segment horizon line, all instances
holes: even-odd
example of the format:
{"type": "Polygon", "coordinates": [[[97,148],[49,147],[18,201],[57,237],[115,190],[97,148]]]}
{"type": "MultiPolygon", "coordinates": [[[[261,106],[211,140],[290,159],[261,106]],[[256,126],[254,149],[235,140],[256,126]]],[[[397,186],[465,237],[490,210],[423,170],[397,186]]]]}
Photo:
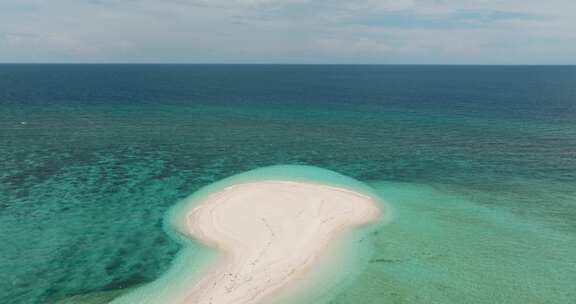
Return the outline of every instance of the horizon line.
{"type": "Polygon", "coordinates": [[[243,63],[239,62],[237,63],[215,62],[208,63],[192,62],[0,62],[0,65],[285,65],[300,66],[304,65],[329,66],[384,66],[576,66],[576,63],[492,63],[284,63],[280,62],[276,63],[243,63]]]}

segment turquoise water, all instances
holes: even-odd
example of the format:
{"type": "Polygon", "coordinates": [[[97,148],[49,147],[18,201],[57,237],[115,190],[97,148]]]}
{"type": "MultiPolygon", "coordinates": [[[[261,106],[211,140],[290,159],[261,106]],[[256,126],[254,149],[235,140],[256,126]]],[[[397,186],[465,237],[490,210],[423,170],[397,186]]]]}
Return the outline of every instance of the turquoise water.
{"type": "Polygon", "coordinates": [[[576,297],[576,153],[576,68],[564,67],[211,66],[4,66],[0,66],[0,253],[0,303],[51,303],[69,296],[128,288],[157,279],[168,267],[181,247],[164,233],[161,220],[169,207],[205,185],[247,170],[276,164],[305,164],[330,169],[370,184],[394,208],[395,220],[380,229],[374,239],[376,248],[369,267],[334,299],[332,303],[571,303],[576,297]]]}

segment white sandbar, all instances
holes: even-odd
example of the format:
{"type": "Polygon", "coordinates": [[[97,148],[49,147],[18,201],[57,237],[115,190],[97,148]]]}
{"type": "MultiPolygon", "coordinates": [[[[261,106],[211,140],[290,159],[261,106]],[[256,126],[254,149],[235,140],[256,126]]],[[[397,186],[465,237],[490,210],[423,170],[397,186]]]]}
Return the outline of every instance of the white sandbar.
{"type": "Polygon", "coordinates": [[[221,254],[219,260],[188,288],[180,289],[179,294],[170,294],[168,299],[171,304],[240,304],[269,303],[279,291],[287,289],[313,268],[327,251],[330,244],[339,234],[355,226],[366,224],[377,220],[380,213],[378,203],[368,196],[350,190],[312,183],[280,181],[261,181],[230,186],[206,197],[186,211],[185,229],[191,236],[208,245],[217,249],[221,254]]]}

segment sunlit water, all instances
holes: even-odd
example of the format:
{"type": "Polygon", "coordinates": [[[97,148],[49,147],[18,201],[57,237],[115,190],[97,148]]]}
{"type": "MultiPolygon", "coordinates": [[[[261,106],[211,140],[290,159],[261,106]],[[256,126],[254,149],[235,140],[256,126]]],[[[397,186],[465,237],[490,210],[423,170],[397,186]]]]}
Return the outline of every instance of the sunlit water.
{"type": "Polygon", "coordinates": [[[366,270],[344,290],[338,290],[332,303],[571,303],[576,297],[576,72],[576,67],[325,66],[1,66],[0,71],[0,288],[0,303],[52,303],[67,296],[127,288],[153,280],[166,270],[180,248],[163,232],[162,217],[168,208],[201,187],[231,175],[267,165],[306,164],[331,169],[370,184],[394,208],[394,220],[371,237],[376,246],[366,270]]]}

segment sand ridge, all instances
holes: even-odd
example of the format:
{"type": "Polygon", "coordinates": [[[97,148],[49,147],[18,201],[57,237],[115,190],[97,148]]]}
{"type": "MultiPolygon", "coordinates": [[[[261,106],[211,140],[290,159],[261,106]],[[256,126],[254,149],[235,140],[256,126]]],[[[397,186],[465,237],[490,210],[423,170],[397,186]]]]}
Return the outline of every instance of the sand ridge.
{"type": "Polygon", "coordinates": [[[347,229],[376,221],[380,215],[378,204],[374,199],[363,194],[346,189],[311,183],[272,180],[232,185],[206,197],[186,211],[185,227],[187,234],[212,247],[217,248],[221,255],[218,262],[205,273],[202,278],[180,294],[169,295],[170,304],[245,304],[268,303],[279,290],[290,288],[301,276],[306,274],[323,255],[334,238],[347,229]]]}

